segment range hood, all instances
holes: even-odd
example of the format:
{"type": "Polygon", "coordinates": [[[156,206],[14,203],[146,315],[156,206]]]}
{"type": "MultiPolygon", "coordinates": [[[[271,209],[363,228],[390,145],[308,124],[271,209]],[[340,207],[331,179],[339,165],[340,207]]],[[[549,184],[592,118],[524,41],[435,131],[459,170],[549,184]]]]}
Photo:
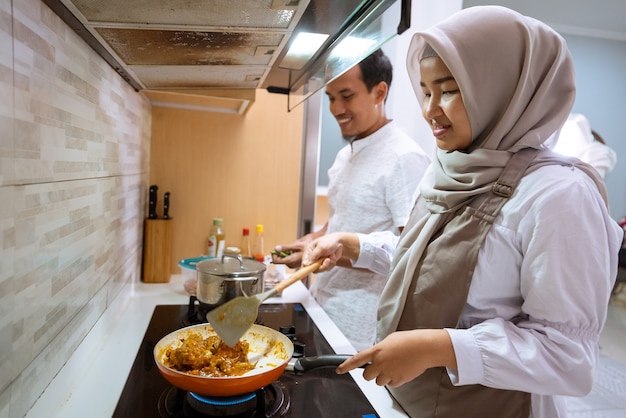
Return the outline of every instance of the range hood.
{"type": "Polygon", "coordinates": [[[254,101],[256,88],[289,95],[290,110],[335,77],[359,61],[409,25],[410,0],[198,0],[42,0],[57,14],[127,81],[136,90],[145,94],[155,106],[185,107],[209,111],[243,114],[254,101]],[[324,42],[303,61],[293,61],[291,54],[294,36],[303,32],[324,34],[324,42]],[[337,53],[348,39],[362,38],[368,41],[358,54],[351,47],[349,57],[337,53]],[[383,15],[386,11],[398,24],[397,29],[381,31],[383,15]]]}
{"type": "Polygon", "coordinates": [[[270,91],[289,94],[289,109],[293,108],[376,50],[398,34],[402,33],[410,27],[411,4],[410,0],[372,0],[359,2],[358,6],[337,27],[338,21],[330,25],[317,24],[308,26],[304,20],[298,27],[288,45],[280,54],[277,61],[269,75],[262,85],[270,91]],[[294,62],[289,59],[292,48],[300,35],[309,33],[325,36],[317,49],[317,44],[305,62],[294,62]],[[388,15],[391,22],[382,21],[388,15]]]}

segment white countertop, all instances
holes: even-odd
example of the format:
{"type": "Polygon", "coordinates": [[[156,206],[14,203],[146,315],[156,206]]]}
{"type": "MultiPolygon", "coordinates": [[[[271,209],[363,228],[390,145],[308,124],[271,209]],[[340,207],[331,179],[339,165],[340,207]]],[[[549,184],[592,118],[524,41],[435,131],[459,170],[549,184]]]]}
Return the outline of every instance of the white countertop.
{"type": "MultiPolygon", "coordinates": [[[[83,418],[88,410],[90,418],[109,418],[113,413],[156,305],[171,304],[188,304],[189,298],[183,289],[183,275],[173,275],[169,283],[134,283],[126,285],[119,295],[101,317],[26,416],[30,418],[48,417],[83,418]]],[[[350,354],[356,351],[310,295],[305,286],[299,282],[284,290],[281,297],[268,299],[265,303],[301,303],[330,344],[336,353],[350,354]]],[[[362,370],[358,369],[350,373],[381,418],[407,417],[384,388],[362,379],[362,370]]]]}

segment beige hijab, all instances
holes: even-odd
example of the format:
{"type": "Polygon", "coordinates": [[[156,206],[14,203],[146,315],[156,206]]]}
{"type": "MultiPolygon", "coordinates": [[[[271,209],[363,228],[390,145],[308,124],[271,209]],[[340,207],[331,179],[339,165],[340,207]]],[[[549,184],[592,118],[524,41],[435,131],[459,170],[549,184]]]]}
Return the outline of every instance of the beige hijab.
{"type": "Polygon", "coordinates": [[[559,156],[549,151],[544,144],[565,122],[570,112],[575,96],[574,70],[572,60],[563,38],[545,24],[501,6],[479,6],[462,10],[433,27],[414,35],[408,51],[407,64],[412,84],[420,103],[423,96],[420,86],[419,59],[428,43],[448,67],[459,85],[473,133],[473,142],[467,150],[450,152],[438,149],[432,167],[432,182],[422,182],[418,206],[426,207],[427,213],[412,226],[405,228],[392,263],[392,270],[379,305],[378,341],[396,330],[413,274],[432,235],[462,206],[478,195],[489,192],[513,153],[528,147],[542,150],[532,164],[530,171],[550,162],[579,167],[592,177],[606,200],[606,194],[602,180],[591,167],[577,160],[559,156]]]}

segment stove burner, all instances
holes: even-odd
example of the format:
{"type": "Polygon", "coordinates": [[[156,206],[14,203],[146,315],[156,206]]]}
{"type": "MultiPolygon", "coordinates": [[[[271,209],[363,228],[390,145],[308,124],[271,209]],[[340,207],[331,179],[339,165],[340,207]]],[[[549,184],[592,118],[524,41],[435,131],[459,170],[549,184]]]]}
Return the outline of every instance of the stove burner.
{"type": "Polygon", "coordinates": [[[257,405],[256,393],[249,393],[241,395],[228,397],[214,397],[199,395],[188,391],[186,398],[187,402],[192,409],[207,416],[238,416],[242,414],[253,417],[253,415],[246,415],[250,412],[255,410],[257,405]]]}
{"type": "Polygon", "coordinates": [[[188,308],[186,317],[183,318],[182,323],[186,326],[199,324],[208,322],[206,318],[206,314],[212,309],[212,306],[203,303],[197,300],[195,296],[191,295],[189,299],[188,308]]]}
{"type": "MultiPolygon", "coordinates": [[[[323,368],[302,374],[286,372],[277,380],[262,390],[262,396],[256,396],[257,403],[264,403],[263,408],[255,407],[255,412],[248,414],[254,418],[301,418],[378,416],[370,403],[349,374],[337,376],[331,368],[323,368]]],[[[189,305],[185,303],[181,305],[157,305],[154,311],[112,417],[117,418],[141,418],[168,417],[179,418],[202,416],[188,405],[187,392],[173,387],[162,377],[154,365],[153,350],[156,342],[165,335],[182,327],[182,322],[187,321],[189,305]]],[[[302,305],[298,303],[273,303],[260,305],[258,323],[278,331],[284,325],[294,326],[296,331],[293,342],[296,349],[300,348],[306,357],[335,353],[328,342],[302,305]]],[[[196,315],[197,302],[193,300],[192,316],[196,315]]],[[[282,329],[291,335],[290,326],[282,329]]]]}
{"type": "Polygon", "coordinates": [[[286,416],[290,406],[290,398],[284,385],[277,381],[252,393],[229,397],[214,397],[199,395],[173,387],[165,390],[159,398],[158,410],[161,417],[168,418],[224,417],[239,418],[282,418],[286,416]]]}

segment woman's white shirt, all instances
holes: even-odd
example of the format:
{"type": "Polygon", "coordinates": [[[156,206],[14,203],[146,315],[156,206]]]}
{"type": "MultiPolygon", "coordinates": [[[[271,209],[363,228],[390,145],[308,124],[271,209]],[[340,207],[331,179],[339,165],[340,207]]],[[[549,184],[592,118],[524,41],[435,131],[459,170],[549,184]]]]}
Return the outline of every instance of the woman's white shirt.
{"type": "MultiPolygon", "coordinates": [[[[520,390],[533,393],[533,417],[557,417],[565,413],[563,403],[550,395],[582,396],[591,390],[594,366],[597,360],[599,335],[605,321],[608,301],[617,272],[617,255],[623,239],[623,231],[610,216],[592,180],[575,168],[551,165],[539,169],[525,176],[494,222],[480,250],[466,305],[459,322],[459,329],[448,329],[457,357],[458,370],[448,370],[453,383],[458,385],[479,384],[491,387],[520,390]]],[[[359,235],[361,242],[361,254],[354,266],[389,271],[392,250],[398,240],[384,234],[359,235]]]]}

